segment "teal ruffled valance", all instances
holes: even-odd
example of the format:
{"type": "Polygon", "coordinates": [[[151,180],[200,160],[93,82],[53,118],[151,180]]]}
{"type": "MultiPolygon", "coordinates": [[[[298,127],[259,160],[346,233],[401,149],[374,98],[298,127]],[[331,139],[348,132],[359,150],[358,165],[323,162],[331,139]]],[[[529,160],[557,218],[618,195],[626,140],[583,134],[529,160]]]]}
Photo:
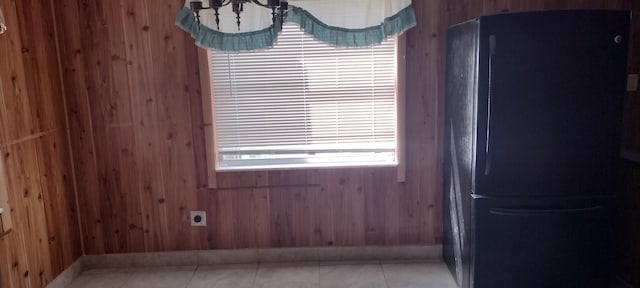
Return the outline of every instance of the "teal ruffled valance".
{"type": "Polygon", "coordinates": [[[210,48],[223,51],[246,51],[262,49],[272,47],[275,43],[279,32],[272,26],[262,30],[242,33],[225,33],[217,31],[206,26],[197,23],[193,12],[185,6],[179,13],[176,19],[176,24],[185,31],[190,33],[195,40],[196,45],[205,48],[210,48]]]}
{"type": "MultiPolygon", "coordinates": [[[[365,47],[381,43],[390,36],[397,35],[416,25],[416,17],[412,6],[408,6],[390,17],[385,18],[383,22],[376,26],[357,29],[353,29],[331,26],[323,22],[304,9],[296,6],[290,6],[285,21],[298,24],[304,32],[323,42],[340,47],[365,47]]],[[[218,31],[197,23],[194,14],[188,7],[184,7],[178,14],[176,18],[176,24],[184,30],[190,33],[195,40],[196,45],[205,48],[209,48],[224,51],[244,51],[265,49],[273,46],[276,42],[280,31],[272,26],[261,30],[242,33],[226,33],[218,31]]]]}

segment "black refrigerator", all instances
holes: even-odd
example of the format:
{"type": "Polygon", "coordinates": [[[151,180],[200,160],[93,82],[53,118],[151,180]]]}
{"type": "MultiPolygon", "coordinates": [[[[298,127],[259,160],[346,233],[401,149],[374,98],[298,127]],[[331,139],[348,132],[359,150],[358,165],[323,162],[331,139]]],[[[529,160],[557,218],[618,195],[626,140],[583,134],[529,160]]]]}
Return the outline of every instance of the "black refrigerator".
{"type": "Polygon", "coordinates": [[[460,288],[572,288],[608,287],[612,259],[611,228],[617,182],[621,133],[621,118],[625,86],[631,12],[604,10],[563,10],[503,14],[486,16],[453,26],[448,29],[445,113],[444,190],[444,258],[460,288]]]}

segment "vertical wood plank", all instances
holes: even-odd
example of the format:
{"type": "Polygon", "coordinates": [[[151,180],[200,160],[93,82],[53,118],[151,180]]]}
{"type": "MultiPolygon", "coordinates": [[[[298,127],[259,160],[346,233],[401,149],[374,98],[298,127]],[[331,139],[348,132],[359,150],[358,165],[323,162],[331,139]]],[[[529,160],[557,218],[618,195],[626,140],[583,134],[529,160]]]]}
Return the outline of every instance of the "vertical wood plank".
{"type": "MultiPolygon", "coordinates": [[[[313,230],[312,243],[313,246],[333,246],[335,243],[334,216],[334,209],[332,203],[331,193],[327,189],[326,185],[320,185],[319,187],[309,188],[313,194],[313,219],[312,226],[313,230]]],[[[322,169],[320,170],[309,170],[307,178],[309,183],[314,185],[322,183],[326,183],[327,175],[327,169],[322,169]]]]}
{"type": "MultiPolygon", "coordinates": [[[[88,5],[81,5],[81,14],[86,20],[87,35],[92,35],[83,39],[83,49],[92,53],[86,53],[85,64],[88,103],[92,127],[93,139],[109,139],[110,134],[107,126],[110,107],[110,88],[111,77],[109,35],[109,29],[106,11],[109,7],[105,7],[101,0],[88,5]]],[[[88,188],[94,191],[88,201],[94,201],[101,204],[94,224],[102,233],[101,237],[96,237],[88,240],[105,251],[114,251],[118,246],[117,242],[119,230],[116,226],[116,221],[114,213],[114,194],[115,184],[109,174],[115,158],[109,152],[101,153],[95,152],[94,158],[96,185],[88,188]]],[[[93,141],[92,145],[95,151],[108,151],[111,147],[107,141],[93,141]]]]}
{"type": "Polygon", "coordinates": [[[235,234],[236,248],[265,248],[270,247],[269,236],[270,231],[268,203],[268,189],[250,189],[232,190],[233,198],[234,232],[235,234]]]}
{"type": "Polygon", "coordinates": [[[274,247],[293,247],[310,246],[312,242],[313,224],[313,206],[312,199],[314,199],[313,188],[305,186],[309,183],[307,171],[300,170],[296,171],[269,171],[269,185],[275,186],[269,189],[269,193],[271,220],[271,245],[274,247]]]}
{"type": "MultiPolygon", "coordinates": [[[[0,147],[4,146],[7,142],[7,138],[5,124],[8,121],[4,119],[8,116],[5,111],[3,107],[0,107],[0,147]]],[[[5,94],[9,95],[8,94],[8,92],[4,92],[3,85],[3,81],[0,80],[0,103],[4,103],[5,94]]],[[[5,51],[3,47],[1,45],[0,47],[0,52],[1,52],[5,51]]],[[[4,74],[4,71],[0,72],[4,74]]],[[[0,74],[1,78],[2,74],[0,74]]]]}
{"type": "Polygon", "coordinates": [[[27,248],[24,245],[24,243],[17,232],[13,232],[0,239],[0,251],[3,261],[1,265],[0,271],[2,274],[3,280],[2,278],[3,287],[29,287],[30,283],[31,283],[27,273],[29,265],[26,253],[27,248]]]}
{"type": "MultiPolygon", "coordinates": [[[[269,190],[266,188],[253,188],[249,189],[231,190],[234,195],[233,202],[235,239],[239,248],[253,248],[258,247],[263,248],[270,247],[269,199],[269,190]]],[[[269,183],[269,179],[266,171],[240,175],[235,184],[241,187],[266,187],[269,183]]]]}
{"type": "Polygon", "coordinates": [[[144,228],[142,220],[142,205],[139,194],[127,191],[139,191],[140,184],[135,174],[126,172],[129,168],[135,172],[138,167],[135,156],[134,131],[132,127],[124,126],[107,129],[112,140],[109,144],[112,158],[107,160],[104,178],[101,184],[101,198],[103,202],[102,217],[108,237],[107,238],[110,251],[116,251],[121,253],[132,252],[144,252],[144,228]]]}
{"type": "MultiPolygon", "coordinates": [[[[109,69],[108,86],[108,97],[104,99],[106,103],[103,109],[106,126],[113,126],[132,125],[132,119],[131,94],[129,94],[128,77],[130,63],[126,56],[126,43],[124,27],[114,25],[109,27],[105,27],[107,34],[96,37],[107,37],[109,46],[104,48],[108,49],[108,58],[103,59],[109,69]]],[[[122,23],[125,12],[122,0],[112,0],[110,1],[104,1],[104,19],[105,23],[122,23]]]]}
{"type": "MultiPolygon", "coordinates": [[[[28,270],[28,262],[26,254],[26,250],[24,243],[21,239],[17,228],[4,237],[0,238],[0,256],[4,260],[1,266],[0,271],[3,276],[3,285],[9,287],[26,287],[29,282],[29,277],[24,277],[24,273],[28,270]]],[[[3,220],[5,220],[7,214],[14,217],[17,214],[15,210],[15,197],[10,192],[14,191],[13,187],[6,168],[6,159],[11,156],[8,150],[4,147],[0,147],[0,181],[0,190],[6,194],[6,203],[3,220]]]]}
{"type": "Polygon", "coordinates": [[[269,189],[271,229],[271,246],[276,247],[291,247],[295,246],[295,241],[293,220],[294,216],[291,189],[285,188],[271,188],[269,189]]]}
{"type": "MultiPolygon", "coordinates": [[[[508,12],[512,12],[520,10],[511,2],[517,2],[518,5],[525,5],[530,1],[521,1],[499,0],[494,0],[492,1],[483,1],[483,8],[482,13],[486,15],[487,14],[494,14],[508,12]]],[[[472,11],[463,16],[468,17],[476,17],[480,15],[474,16],[479,11],[472,11]]]]}
{"type": "Polygon", "coordinates": [[[126,233],[126,242],[127,252],[145,252],[144,240],[145,232],[143,221],[143,206],[138,193],[131,193],[133,190],[139,192],[140,184],[136,174],[127,172],[130,169],[134,171],[139,170],[137,159],[135,154],[136,148],[134,130],[132,127],[123,128],[118,143],[120,145],[114,145],[115,153],[119,153],[119,162],[117,167],[120,180],[118,193],[121,198],[122,203],[118,205],[119,213],[126,213],[126,217],[124,225],[121,229],[125,229],[126,233]]]}
{"type": "MultiPolygon", "coordinates": [[[[2,77],[0,77],[0,86],[2,89],[2,118],[6,141],[15,141],[36,133],[32,113],[32,96],[28,96],[27,81],[25,78],[24,65],[22,54],[22,47],[21,36],[18,30],[3,34],[0,43],[0,63],[2,63],[2,77]]],[[[6,23],[8,27],[19,27],[18,15],[15,1],[6,0],[2,0],[1,4],[4,12],[6,23]]]]}
{"type": "Polygon", "coordinates": [[[26,0],[16,1],[18,16],[18,26],[14,27],[21,36],[21,49],[25,74],[27,83],[26,90],[29,101],[29,108],[32,119],[33,127],[32,133],[45,132],[60,127],[64,127],[64,111],[62,99],[62,88],[60,78],[58,74],[58,64],[55,34],[51,3],[47,0],[26,0]]]}
{"type": "Polygon", "coordinates": [[[49,248],[51,252],[52,275],[58,275],[82,255],[79,228],[74,191],[71,165],[65,132],[58,130],[53,133],[42,137],[36,140],[36,145],[38,161],[38,167],[41,181],[40,185],[43,196],[44,209],[47,225],[49,248]]]}
{"type": "Polygon", "coordinates": [[[218,224],[217,201],[217,191],[203,188],[199,188],[198,191],[198,205],[195,211],[206,211],[207,215],[207,227],[205,228],[199,229],[200,249],[216,249],[217,245],[216,238],[218,234],[218,224]]]}
{"type": "Polygon", "coordinates": [[[158,156],[162,155],[162,133],[158,111],[160,107],[158,90],[154,84],[154,66],[152,54],[152,40],[150,34],[148,2],[144,1],[127,1],[124,6],[125,16],[122,24],[125,28],[125,37],[127,45],[127,58],[130,62],[129,84],[130,94],[132,98],[136,154],[140,165],[137,170],[141,188],[138,192],[143,206],[143,223],[145,234],[145,251],[162,251],[168,248],[171,242],[175,243],[169,232],[164,178],[167,172],[163,166],[163,159],[158,156]]]}
{"type": "Polygon", "coordinates": [[[65,39],[59,39],[60,54],[65,90],[65,100],[67,104],[69,131],[75,169],[75,173],[79,210],[82,219],[80,228],[87,253],[96,254],[101,254],[105,252],[105,247],[103,242],[104,236],[100,213],[101,208],[98,199],[98,190],[97,165],[95,157],[96,153],[92,121],[92,112],[89,102],[89,90],[87,86],[86,71],[90,66],[86,64],[88,54],[93,53],[88,37],[81,37],[86,31],[88,23],[80,23],[79,18],[88,21],[86,6],[79,6],[77,1],[65,1],[54,6],[55,13],[61,16],[56,18],[56,26],[65,39]]]}
{"type": "Polygon", "coordinates": [[[292,222],[293,226],[293,232],[294,242],[296,247],[304,247],[312,245],[313,227],[312,223],[314,222],[314,209],[313,211],[316,187],[306,187],[302,188],[296,189],[291,193],[293,213],[294,217],[292,222]]]}
{"type": "MultiPolygon", "coordinates": [[[[399,197],[403,192],[405,185],[403,184],[396,184],[394,189],[389,189],[385,190],[383,195],[379,195],[383,197],[385,216],[384,221],[384,229],[385,245],[396,245],[400,244],[399,225],[400,225],[399,220],[400,212],[399,201],[399,197]]],[[[387,182],[386,185],[390,185],[387,182]]]]}
{"type": "MultiPolygon", "coordinates": [[[[407,80],[407,101],[412,104],[407,106],[407,121],[415,124],[407,126],[407,133],[410,137],[407,141],[407,149],[410,156],[407,160],[407,181],[405,187],[399,194],[400,215],[399,220],[399,240],[401,244],[413,244],[422,243],[422,222],[423,212],[421,208],[421,196],[425,193],[434,193],[436,183],[434,179],[439,166],[436,158],[439,139],[436,139],[438,120],[437,107],[438,90],[437,65],[439,33],[437,27],[438,15],[432,15],[433,11],[438,11],[438,3],[432,1],[424,2],[424,1],[415,6],[419,21],[418,27],[407,32],[407,58],[412,59],[421,59],[421,61],[408,61],[407,68],[410,76],[407,80]]],[[[461,3],[461,9],[466,9],[467,4],[461,3]]]]}
{"type": "Polygon", "coordinates": [[[117,28],[104,25],[119,19],[113,15],[111,5],[118,2],[103,2],[99,1],[87,7],[86,14],[88,18],[90,28],[96,36],[89,38],[90,42],[86,42],[90,50],[95,52],[87,58],[88,64],[95,69],[87,69],[87,79],[90,79],[88,87],[90,94],[89,101],[90,109],[95,113],[91,114],[93,137],[97,139],[108,139],[112,141],[95,141],[93,145],[97,151],[108,151],[108,153],[97,153],[95,159],[97,167],[98,186],[94,187],[98,192],[94,201],[101,203],[100,216],[100,223],[104,230],[104,238],[97,241],[102,241],[107,251],[114,251],[121,252],[126,250],[126,236],[127,230],[125,222],[127,217],[119,217],[119,212],[117,207],[122,205],[122,197],[118,190],[120,181],[118,167],[119,153],[114,154],[113,148],[119,146],[119,130],[111,129],[116,111],[116,106],[112,101],[114,77],[113,71],[118,69],[117,63],[112,63],[113,59],[117,58],[118,54],[112,54],[111,42],[116,41],[110,37],[115,37],[117,28]]]}
{"type": "Polygon", "coordinates": [[[396,195],[399,184],[394,181],[394,169],[390,168],[365,170],[364,187],[365,213],[365,241],[367,245],[386,245],[388,240],[386,235],[394,235],[393,228],[398,226],[397,219],[397,202],[388,201],[387,196],[396,195]],[[396,207],[392,207],[395,203],[396,207]]]}
{"type": "MultiPolygon", "coordinates": [[[[167,223],[170,233],[189,234],[188,238],[168,243],[170,249],[187,249],[199,245],[198,232],[189,226],[189,207],[197,206],[197,197],[194,189],[197,185],[197,177],[192,135],[190,98],[191,90],[195,91],[198,87],[190,87],[189,71],[184,62],[187,49],[184,42],[177,40],[185,36],[181,29],[176,29],[173,13],[181,7],[176,0],[163,0],[147,2],[145,9],[148,19],[147,26],[141,27],[144,34],[147,34],[152,44],[149,50],[152,70],[160,70],[165,72],[151,75],[152,85],[163,88],[155,90],[157,105],[157,112],[160,152],[159,156],[166,171],[172,171],[163,175],[168,213],[167,223]],[[165,85],[172,82],[174,85],[165,85]]],[[[195,52],[191,48],[188,52],[195,52]]]]}
{"type": "MultiPolygon", "coordinates": [[[[448,16],[447,10],[442,2],[437,6],[438,16],[435,21],[430,24],[435,26],[436,33],[440,36],[438,40],[434,45],[438,52],[439,57],[436,57],[433,63],[436,67],[436,79],[443,79],[440,81],[436,80],[435,83],[437,93],[436,102],[436,123],[434,136],[435,140],[435,146],[433,151],[435,166],[435,172],[432,176],[431,188],[431,192],[427,189],[423,190],[422,201],[421,200],[423,214],[422,217],[422,239],[423,243],[442,243],[442,236],[443,222],[442,217],[443,177],[443,173],[442,169],[444,161],[444,133],[445,89],[444,80],[446,76],[446,36],[448,16]]],[[[482,5],[475,1],[471,9],[478,11],[482,9],[482,5]]]]}
{"type": "Polygon", "coordinates": [[[18,234],[19,241],[23,241],[26,251],[26,270],[21,272],[31,285],[37,287],[44,287],[53,277],[49,246],[48,229],[46,221],[44,201],[41,187],[36,146],[34,141],[27,141],[9,147],[5,155],[6,167],[11,184],[12,192],[9,196],[13,215],[14,233],[18,234]]]}
{"type": "Polygon", "coordinates": [[[216,206],[216,221],[217,233],[215,237],[216,248],[221,249],[230,249],[237,248],[235,237],[233,202],[233,193],[236,191],[230,190],[221,190],[216,193],[217,197],[216,206]]]}
{"type": "Polygon", "coordinates": [[[333,224],[335,236],[335,245],[342,246],[364,245],[365,241],[364,220],[365,215],[364,206],[364,187],[363,183],[364,173],[362,169],[337,169],[331,173],[332,177],[329,177],[327,187],[328,192],[331,196],[334,216],[333,220],[333,224]]]}

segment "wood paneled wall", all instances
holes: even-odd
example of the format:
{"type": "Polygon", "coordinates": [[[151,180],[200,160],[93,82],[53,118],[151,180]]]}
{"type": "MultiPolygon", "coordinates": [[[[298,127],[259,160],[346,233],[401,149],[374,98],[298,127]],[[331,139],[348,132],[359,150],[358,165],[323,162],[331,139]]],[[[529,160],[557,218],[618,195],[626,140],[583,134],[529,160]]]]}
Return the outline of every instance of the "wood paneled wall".
{"type": "Polygon", "coordinates": [[[60,75],[51,2],[47,0],[0,0],[9,29],[6,34],[0,36],[0,164],[5,167],[0,183],[7,191],[13,225],[12,233],[0,239],[0,269],[2,273],[3,287],[43,287],[76,260],[81,254],[81,248],[72,166],[65,121],[62,81],[60,75]]]}
{"type": "MultiPolygon", "coordinates": [[[[121,0],[99,1],[77,1],[56,4],[57,25],[60,32],[61,54],[69,113],[72,143],[82,221],[82,231],[87,254],[195,249],[307,246],[408,244],[434,244],[440,242],[439,143],[438,99],[426,91],[437,86],[435,68],[412,67],[425,70],[414,73],[408,99],[408,155],[407,183],[397,183],[395,168],[374,168],[225,173],[218,173],[219,190],[206,189],[205,153],[197,49],[189,35],[174,26],[174,17],[183,4],[183,0],[139,1],[121,0]],[[206,210],[208,217],[207,228],[192,228],[189,224],[190,210],[206,210]]],[[[431,35],[437,22],[425,15],[420,27],[410,34],[410,58],[435,67],[437,43],[431,35]],[[434,49],[431,55],[424,53],[425,49],[434,49]]],[[[432,8],[418,3],[417,8],[427,15],[432,8]]]]}

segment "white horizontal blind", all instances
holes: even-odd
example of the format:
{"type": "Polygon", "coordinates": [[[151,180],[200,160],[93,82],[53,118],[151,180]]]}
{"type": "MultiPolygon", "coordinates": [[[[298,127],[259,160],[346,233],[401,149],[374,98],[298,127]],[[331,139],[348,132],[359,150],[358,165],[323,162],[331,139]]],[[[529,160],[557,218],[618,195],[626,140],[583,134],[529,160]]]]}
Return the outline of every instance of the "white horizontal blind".
{"type": "Polygon", "coordinates": [[[286,24],[276,46],[268,50],[262,51],[231,53],[211,51],[211,60],[218,158],[218,170],[306,167],[395,164],[396,136],[396,40],[390,39],[378,46],[363,48],[336,48],[315,40],[310,36],[301,32],[296,24],[286,24]]]}

